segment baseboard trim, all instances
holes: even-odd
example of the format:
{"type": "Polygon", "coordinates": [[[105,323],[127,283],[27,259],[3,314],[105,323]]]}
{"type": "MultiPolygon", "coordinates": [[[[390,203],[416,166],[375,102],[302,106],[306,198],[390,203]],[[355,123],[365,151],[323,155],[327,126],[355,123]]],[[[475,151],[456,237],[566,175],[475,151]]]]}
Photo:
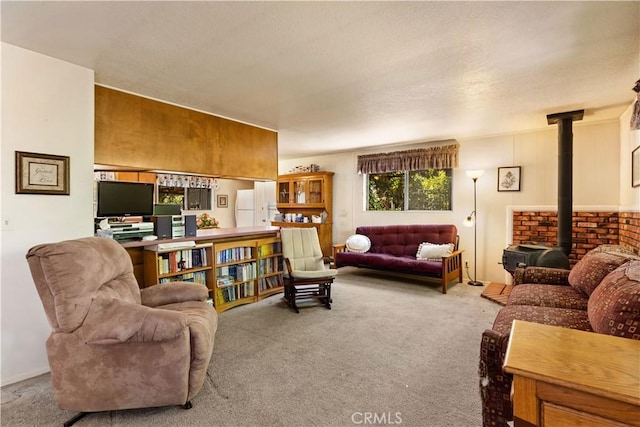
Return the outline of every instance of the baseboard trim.
{"type": "Polygon", "coordinates": [[[22,381],[31,378],[50,372],[50,368],[48,367],[43,367],[35,370],[17,375],[7,378],[0,378],[0,386],[1,387],[22,381]]]}

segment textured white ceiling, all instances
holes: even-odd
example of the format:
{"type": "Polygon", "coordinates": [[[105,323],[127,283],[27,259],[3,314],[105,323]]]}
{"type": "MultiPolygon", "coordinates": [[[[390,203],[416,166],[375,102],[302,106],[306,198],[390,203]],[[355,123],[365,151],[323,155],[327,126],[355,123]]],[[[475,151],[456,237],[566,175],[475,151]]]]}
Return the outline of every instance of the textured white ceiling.
{"type": "Polygon", "coordinates": [[[96,70],[97,83],[277,130],[282,159],[396,143],[466,138],[546,128],[546,114],[585,108],[585,121],[616,118],[634,101],[633,85],[640,76],[640,2],[157,2],[1,2],[2,41],[96,70]]]}

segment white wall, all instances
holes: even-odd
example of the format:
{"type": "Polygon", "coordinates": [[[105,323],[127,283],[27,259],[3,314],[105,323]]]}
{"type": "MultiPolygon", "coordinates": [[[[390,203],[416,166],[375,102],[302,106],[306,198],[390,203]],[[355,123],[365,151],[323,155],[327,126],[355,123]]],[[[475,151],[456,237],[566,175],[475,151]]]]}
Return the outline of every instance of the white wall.
{"type": "Polygon", "coordinates": [[[217,181],[218,188],[211,191],[211,210],[182,210],[182,215],[194,215],[198,216],[205,213],[217,220],[220,227],[225,228],[235,227],[235,211],[234,209],[237,190],[242,189],[254,189],[254,182],[250,180],[238,180],[218,178],[217,181]],[[217,207],[217,195],[228,195],[228,207],[217,207]]]}
{"type": "MultiPolygon", "coordinates": [[[[503,249],[510,244],[507,219],[508,207],[519,206],[547,206],[554,210],[557,205],[557,126],[538,131],[512,135],[504,135],[465,140],[460,140],[459,167],[454,170],[453,199],[453,210],[444,212],[368,212],[363,209],[364,189],[363,176],[357,174],[357,155],[375,152],[386,152],[430,146],[423,144],[386,147],[354,153],[346,153],[279,161],[279,173],[283,174],[297,165],[318,164],[322,170],[334,171],[334,220],[333,243],[343,242],[360,225],[428,223],[451,223],[457,225],[460,236],[460,248],[465,250],[464,259],[473,271],[473,228],[462,227],[462,221],[473,209],[473,182],[464,172],[471,169],[484,169],[485,173],[477,182],[478,238],[478,280],[505,282],[505,273],[500,264],[503,249]],[[522,183],[520,192],[497,192],[497,168],[503,166],[522,166],[522,183]]],[[[573,199],[574,207],[603,206],[615,209],[620,205],[620,130],[618,120],[594,124],[574,123],[573,199]]]]}
{"type": "Polygon", "coordinates": [[[94,71],[3,43],[0,48],[1,64],[1,182],[1,212],[0,251],[1,332],[1,384],[7,384],[45,372],[49,370],[44,343],[51,332],[25,260],[26,251],[36,244],[93,235],[92,208],[93,158],[94,154],[94,71]],[[70,156],[70,195],[64,196],[15,194],[15,150],[70,156]]]}
{"type": "Polygon", "coordinates": [[[633,108],[633,102],[622,116],[620,122],[620,197],[622,209],[628,211],[640,211],[640,187],[631,187],[631,154],[633,150],[640,146],[640,130],[630,131],[630,120],[633,108]]]}

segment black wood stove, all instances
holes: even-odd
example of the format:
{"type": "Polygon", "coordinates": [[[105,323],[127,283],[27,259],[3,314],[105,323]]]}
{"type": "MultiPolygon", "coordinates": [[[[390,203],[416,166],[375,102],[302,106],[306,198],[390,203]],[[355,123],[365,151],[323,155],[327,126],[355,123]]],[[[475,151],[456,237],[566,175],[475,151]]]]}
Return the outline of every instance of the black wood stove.
{"type": "Polygon", "coordinates": [[[517,266],[541,266],[545,267],[569,269],[570,265],[568,257],[559,247],[554,247],[538,244],[522,244],[518,245],[511,245],[503,251],[502,260],[503,268],[513,275],[517,266]]]}
{"type": "Polygon", "coordinates": [[[539,266],[570,269],[570,265],[568,257],[572,249],[572,164],[573,142],[572,122],[576,120],[582,120],[585,110],[578,110],[567,112],[547,115],[548,124],[558,124],[558,246],[548,246],[534,243],[511,245],[503,251],[502,263],[504,268],[513,275],[515,270],[520,264],[530,266],[539,266]]]}

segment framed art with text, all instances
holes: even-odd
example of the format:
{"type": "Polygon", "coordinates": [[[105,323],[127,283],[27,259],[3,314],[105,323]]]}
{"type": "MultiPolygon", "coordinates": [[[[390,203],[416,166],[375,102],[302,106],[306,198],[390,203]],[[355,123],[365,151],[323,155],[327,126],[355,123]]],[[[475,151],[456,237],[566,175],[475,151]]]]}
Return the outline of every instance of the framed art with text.
{"type": "Polygon", "coordinates": [[[631,160],[632,158],[632,174],[631,172],[632,180],[632,187],[640,187],[640,146],[632,150],[631,160]]]}
{"type": "Polygon", "coordinates": [[[520,191],[521,187],[521,166],[514,166],[512,167],[498,167],[498,192],[507,191],[520,191]]]}
{"type": "Polygon", "coordinates": [[[16,163],[16,194],[37,194],[60,195],[70,195],[70,158],[67,156],[63,156],[44,154],[16,151],[15,157],[16,163]]]}

